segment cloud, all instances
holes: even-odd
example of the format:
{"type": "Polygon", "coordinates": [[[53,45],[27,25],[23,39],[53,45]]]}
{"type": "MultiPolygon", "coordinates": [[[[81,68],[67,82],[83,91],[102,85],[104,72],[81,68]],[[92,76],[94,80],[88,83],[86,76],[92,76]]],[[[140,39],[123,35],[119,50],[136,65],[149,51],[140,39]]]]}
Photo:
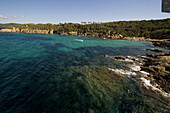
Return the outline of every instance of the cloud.
{"type": "Polygon", "coordinates": [[[12,16],[13,18],[17,18],[17,16],[12,16]]]}
{"type": "MultiPolygon", "coordinates": [[[[25,16],[24,15],[20,16],[18,16],[15,15],[11,17],[14,18],[24,18],[25,16]]],[[[7,19],[9,17],[1,15],[0,14],[0,19],[7,19]]]]}
{"type": "Polygon", "coordinates": [[[7,17],[2,15],[0,15],[0,18],[5,19],[7,19],[7,17]]]}

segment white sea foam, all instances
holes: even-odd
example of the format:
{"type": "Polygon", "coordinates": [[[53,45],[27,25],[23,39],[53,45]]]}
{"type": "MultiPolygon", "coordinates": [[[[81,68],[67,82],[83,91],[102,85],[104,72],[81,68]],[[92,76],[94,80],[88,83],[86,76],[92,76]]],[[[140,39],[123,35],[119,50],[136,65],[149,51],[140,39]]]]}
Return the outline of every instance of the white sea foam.
{"type": "Polygon", "coordinates": [[[139,71],[142,73],[146,75],[151,75],[149,73],[144,71],[139,71]]]}
{"type": "Polygon", "coordinates": [[[124,75],[129,75],[130,76],[131,75],[133,76],[138,75],[136,73],[131,71],[120,69],[115,69],[107,68],[110,70],[115,72],[116,73],[124,75]]]}
{"type": "Polygon", "coordinates": [[[162,95],[166,97],[170,97],[170,94],[162,91],[159,89],[153,86],[150,82],[150,80],[148,80],[142,77],[143,78],[140,78],[144,84],[146,88],[150,88],[149,87],[153,89],[151,90],[157,91],[162,95]]]}
{"type": "MultiPolygon", "coordinates": [[[[149,82],[151,81],[146,79],[142,77],[140,78],[144,84],[145,87],[147,88],[151,87],[149,88],[152,88],[153,91],[157,91],[162,95],[169,98],[170,96],[170,94],[162,91],[154,86],[149,82]]],[[[108,68],[109,70],[114,71],[114,72],[122,75],[134,76],[138,75],[136,73],[131,71],[120,69],[116,69],[108,68]]],[[[144,71],[138,71],[146,75],[148,75],[150,74],[144,71]]]]}
{"type": "Polygon", "coordinates": [[[133,60],[129,59],[125,59],[126,62],[133,62],[133,60]]]}
{"type": "MultiPolygon", "coordinates": [[[[124,61],[129,62],[133,62],[133,64],[127,65],[130,69],[131,70],[118,69],[114,69],[108,68],[109,70],[114,71],[114,72],[119,74],[122,75],[127,75],[128,77],[135,76],[138,74],[135,72],[139,72],[141,73],[143,77],[141,78],[140,78],[146,88],[150,88],[154,91],[156,91],[160,93],[161,95],[169,98],[170,96],[170,94],[162,91],[154,86],[150,83],[150,80],[148,80],[145,78],[144,77],[144,76],[147,77],[147,75],[151,75],[147,72],[143,71],[141,71],[141,65],[143,64],[142,62],[142,58],[141,60],[134,57],[128,56],[127,56],[124,61]],[[139,62],[136,64],[132,59],[136,59],[134,60],[139,62]]],[[[144,58],[147,56],[142,56],[140,57],[144,58]]]]}
{"type": "Polygon", "coordinates": [[[140,71],[141,70],[140,66],[133,64],[135,65],[131,65],[130,68],[134,71],[140,71]]]}

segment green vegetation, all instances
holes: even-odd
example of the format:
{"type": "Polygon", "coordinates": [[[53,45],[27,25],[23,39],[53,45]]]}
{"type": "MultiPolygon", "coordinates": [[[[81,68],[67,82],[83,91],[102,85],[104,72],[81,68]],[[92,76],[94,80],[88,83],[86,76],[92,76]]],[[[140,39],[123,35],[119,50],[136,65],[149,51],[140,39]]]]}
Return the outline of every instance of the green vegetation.
{"type": "Polygon", "coordinates": [[[20,24],[14,23],[2,24],[0,22],[0,27],[10,28],[17,25],[22,25],[20,24]]]}
{"type": "Polygon", "coordinates": [[[170,38],[170,19],[165,19],[161,20],[151,20],[145,21],[147,20],[139,21],[124,21],[116,22],[100,23],[82,22],[82,24],[75,23],[53,24],[47,23],[49,24],[32,24],[34,23],[28,24],[24,24],[20,25],[18,24],[14,24],[4,25],[0,24],[0,27],[6,27],[10,28],[14,27],[22,29],[34,29],[45,30],[49,30],[53,29],[54,30],[54,34],[59,34],[73,32],[71,31],[77,32],[77,35],[84,36],[88,36],[102,37],[106,37],[113,36],[109,34],[121,34],[125,37],[142,37],[158,39],[160,38],[162,39],[166,39],[170,38]]]}

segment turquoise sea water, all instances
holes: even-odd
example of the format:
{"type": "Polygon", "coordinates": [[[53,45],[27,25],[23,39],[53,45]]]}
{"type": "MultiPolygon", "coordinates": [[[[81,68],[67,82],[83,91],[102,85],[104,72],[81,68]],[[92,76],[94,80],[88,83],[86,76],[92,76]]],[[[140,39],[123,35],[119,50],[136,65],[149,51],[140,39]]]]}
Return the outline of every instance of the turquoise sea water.
{"type": "Polygon", "coordinates": [[[107,68],[114,68],[124,66],[124,64],[116,62],[110,59],[104,58],[103,55],[132,55],[130,56],[144,55],[147,53],[153,53],[148,51],[143,50],[147,48],[155,48],[148,42],[121,40],[107,40],[83,37],[84,42],[78,42],[74,40],[79,37],[52,35],[33,34],[13,33],[0,33],[0,112],[5,113],[101,113],[128,112],[162,112],[163,110],[167,110],[167,101],[160,96],[150,92],[139,82],[137,82],[127,77],[123,77],[107,70],[107,68]]]}

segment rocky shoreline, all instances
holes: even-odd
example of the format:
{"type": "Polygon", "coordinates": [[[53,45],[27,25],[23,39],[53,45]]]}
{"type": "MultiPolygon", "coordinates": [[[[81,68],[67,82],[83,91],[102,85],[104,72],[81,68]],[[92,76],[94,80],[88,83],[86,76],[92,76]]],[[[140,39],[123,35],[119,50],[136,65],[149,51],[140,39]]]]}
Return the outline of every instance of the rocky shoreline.
{"type": "Polygon", "coordinates": [[[1,29],[0,32],[7,33],[18,33],[16,32],[21,33],[30,33],[43,34],[53,34],[53,30],[46,30],[32,29],[27,29],[29,28],[25,29],[21,29],[13,27],[12,29],[1,29]]]}
{"type": "Polygon", "coordinates": [[[169,78],[168,78],[170,74],[169,67],[170,69],[170,62],[169,64],[170,58],[169,53],[164,53],[166,54],[158,55],[156,56],[156,60],[154,56],[154,58],[143,56],[131,57],[133,56],[114,56],[104,55],[105,58],[107,58],[115,60],[121,62],[128,62],[126,69],[125,67],[116,69],[112,69],[108,67],[108,70],[113,71],[123,76],[126,76],[132,79],[136,78],[140,79],[141,83],[142,81],[143,83],[146,88],[151,90],[162,95],[162,96],[170,98],[170,93],[169,78]],[[154,64],[156,63],[160,64],[160,70],[158,71],[156,71],[157,69],[154,64]],[[161,69],[164,68],[165,68],[166,65],[166,69],[161,69]],[[148,61],[148,60],[152,60],[153,61],[148,61]],[[153,69],[156,69],[154,72],[153,69]],[[156,61],[158,62],[153,62],[156,61]],[[167,62],[166,64],[164,63],[167,62]]]}
{"type": "Polygon", "coordinates": [[[118,33],[109,31],[107,34],[99,33],[94,33],[96,32],[92,33],[88,32],[84,33],[80,33],[76,31],[67,32],[61,31],[56,31],[52,29],[51,30],[47,30],[31,29],[27,28],[25,29],[21,29],[13,27],[12,29],[1,29],[0,32],[7,33],[29,33],[44,34],[57,34],[63,36],[72,36],[87,37],[94,37],[110,39],[118,39],[129,40],[144,41],[150,41],[150,39],[147,39],[143,37],[125,37],[122,35],[118,33]]]}
{"type": "Polygon", "coordinates": [[[166,49],[170,49],[170,39],[164,39],[160,40],[151,40],[152,44],[155,46],[161,47],[166,49]]]}
{"type": "Polygon", "coordinates": [[[152,83],[155,83],[159,85],[158,87],[167,92],[170,93],[170,75],[169,77],[170,73],[170,52],[168,53],[166,53],[158,55],[152,54],[154,55],[148,55],[146,56],[150,56],[144,60],[145,64],[142,66],[142,70],[144,70],[148,72],[152,75],[154,75],[150,77],[152,83]]]}
{"type": "Polygon", "coordinates": [[[25,28],[27,29],[22,29],[14,27],[11,29],[1,29],[0,32],[7,33],[28,33],[45,34],[57,34],[63,36],[71,36],[88,37],[95,37],[107,39],[119,39],[126,40],[143,41],[151,41],[154,46],[157,46],[162,47],[168,49],[170,49],[170,40],[168,39],[153,39],[142,37],[125,37],[122,35],[118,33],[109,31],[107,34],[99,33],[89,33],[91,32],[82,33],[75,31],[67,32],[61,31],[57,31],[53,29],[47,30],[33,29],[25,28]]]}
{"type": "Polygon", "coordinates": [[[84,33],[80,33],[76,31],[67,32],[61,31],[56,31],[52,29],[48,30],[31,29],[27,28],[25,29],[21,29],[13,27],[12,29],[1,29],[0,32],[5,33],[28,33],[45,34],[57,34],[63,36],[71,36],[88,37],[96,37],[104,39],[118,39],[125,40],[142,41],[148,41],[153,42],[151,43],[155,46],[161,47],[166,49],[170,49],[170,40],[166,39],[153,39],[142,37],[125,37],[122,35],[118,33],[109,31],[107,34],[99,33],[92,33],[88,32],[84,33]]]}

